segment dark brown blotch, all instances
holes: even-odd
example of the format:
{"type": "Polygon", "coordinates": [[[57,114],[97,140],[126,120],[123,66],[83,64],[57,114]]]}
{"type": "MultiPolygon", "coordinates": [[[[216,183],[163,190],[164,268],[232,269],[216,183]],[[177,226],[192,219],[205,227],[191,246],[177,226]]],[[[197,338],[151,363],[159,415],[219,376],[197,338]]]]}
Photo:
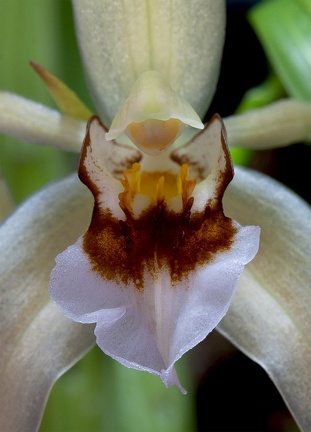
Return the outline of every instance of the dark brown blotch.
{"type": "Polygon", "coordinates": [[[117,220],[109,212],[101,210],[95,205],[92,221],[89,229],[84,236],[83,247],[90,259],[94,270],[104,279],[119,282],[125,285],[134,284],[139,291],[144,289],[144,270],[147,266],[150,273],[154,272],[159,268],[165,268],[169,270],[174,285],[178,287],[178,283],[199,266],[208,265],[218,253],[231,249],[236,229],[231,219],[224,216],[221,209],[213,210],[209,209],[201,213],[191,214],[191,208],[193,200],[190,199],[185,207],[184,211],[179,214],[168,211],[165,202],[161,203],[148,209],[137,219],[127,216],[126,221],[117,220]]]}

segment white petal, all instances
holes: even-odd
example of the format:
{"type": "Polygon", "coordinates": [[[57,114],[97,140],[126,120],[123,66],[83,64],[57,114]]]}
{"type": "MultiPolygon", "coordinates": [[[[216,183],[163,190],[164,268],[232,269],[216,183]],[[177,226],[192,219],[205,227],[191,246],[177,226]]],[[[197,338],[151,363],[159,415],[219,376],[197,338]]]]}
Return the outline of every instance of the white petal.
{"type": "Polygon", "coordinates": [[[57,111],[40,104],[10,93],[0,92],[0,132],[21,140],[30,142],[36,144],[42,144],[56,147],[75,152],[79,152],[81,148],[81,144],[85,133],[85,128],[86,124],[82,121],[63,115],[57,111]]]}
{"type": "Polygon", "coordinates": [[[80,238],[76,243],[68,248],[56,258],[56,266],[52,272],[49,291],[51,296],[57,303],[68,317],[79,322],[88,323],[92,323],[97,321],[95,313],[103,314],[107,311],[110,311],[110,318],[114,321],[114,317],[111,313],[131,304],[127,297],[126,293],[116,287],[116,282],[105,282],[103,287],[103,281],[97,273],[93,271],[92,266],[82,247],[82,239],[80,238]]]}
{"type": "Polygon", "coordinates": [[[225,31],[225,2],[221,0],[194,0],[190,2],[177,0],[169,2],[165,0],[147,1],[136,0],[131,2],[102,0],[73,0],[78,36],[90,89],[100,115],[108,126],[128,95],[132,85],[142,72],[155,70],[161,73],[174,90],[190,103],[201,118],[208,106],[214,93],[218,77],[225,31]]]}
{"type": "Polygon", "coordinates": [[[49,186],[33,196],[20,207],[3,224],[0,229],[1,332],[0,339],[0,367],[1,371],[0,402],[0,431],[32,431],[37,429],[48,394],[54,381],[75,362],[93,345],[92,326],[81,326],[65,318],[50,300],[48,294],[48,284],[50,272],[54,264],[54,257],[84,231],[91,213],[92,195],[74,177],[49,186]]]}
{"type": "Polygon", "coordinates": [[[70,247],[57,258],[57,265],[52,274],[50,289],[51,296],[61,308],[65,315],[80,322],[97,322],[96,331],[97,343],[104,352],[128,367],[150,372],[161,377],[166,386],[176,385],[183,391],[174,369],[174,364],[183,354],[201,341],[219,322],[227,311],[243,268],[256,254],[258,247],[259,227],[240,228],[231,249],[227,252],[219,253],[209,265],[200,267],[179,283],[173,283],[168,272],[163,267],[156,275],[150,269],[145,271],[144,292],[138,291],[132,283],[126,286],[115,281],[107,281],[95,272],[86,253],[83,249],[81,239],[74,245],[70,247]]]}
{"type": "Polygon", "coordinates": [[[52,273],[49,292],[52,298],[62,310],[65,315],[74,320],[85,323],[96,322],[97,324],[95,332],[98,344],[104,352],[119,361],[126,366],[141,370],[146,370],[159,375],[162,369],[165,369],[165,364],[159,352],[152,334],[148,328],[142,304],[140,304],[140,296],[136,294],[134,286],[125,286],[114,281],[110,282],[102,279],[92,268],[90,261],[80,245],[83,240],[79,239],[77,243],[69,248],[57,257],[57,264],[52,273]]]}
{"type": "MultiPolygon", "coordinates": [[[[155,326],[155,335],[158,349],[167,367],[166,372],[173,370],[174,364],[183,354],[203,340],[222,318],[228,309],[237,284],[238,279],[245,265],[253,258],[258,249],[259,231],[258,227],[246,227],[240,229],[230,250],[224,253],[219,253],[211,263],[205,266],[200,266],[179,283],[173,283],[168,274],[162,269],[158,278],[150,277],[146,282],[146,286],[143,297],[145,312],[147,311],[150,327],[155,326]]],[[[161,378],[163,379],[164,372],[162,371],[161,378]]]]}
{"type": "Polygon", "coordinates": [[[252,110],[245,113],[232,116],[224,119],[225,126],[227,130],[229,146],[246,147],[260,149],[281,147],[299,142],[311,142],[311,104],[307,102],[291,99],[285,99],[261,108],[252,110]]]}
{"type": "Polygon", "coordinates": [[[229,215],[238,218],[242,222],[247,221],[261,226],[262,230],[260,251],[254,261],[249,264],[240,281],[236,295],[226,316],[217,328],[251,358],[263,366],[277,387],[302,430],[311,430],[311,415],[310,411],[311,389],[310,369],[311,359],[311,294],[311,209],[305,202],[276,182],[260,174],[237,169],[236,176],[226,194],[226,201],[229,215]]]}

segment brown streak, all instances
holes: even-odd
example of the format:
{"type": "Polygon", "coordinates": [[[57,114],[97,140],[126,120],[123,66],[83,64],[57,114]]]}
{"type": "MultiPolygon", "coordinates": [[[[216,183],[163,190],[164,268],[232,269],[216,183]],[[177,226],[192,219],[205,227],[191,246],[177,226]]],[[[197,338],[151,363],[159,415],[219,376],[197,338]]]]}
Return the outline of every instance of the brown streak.
{"type": "Polygon", "coordinates": [[[155,267],[154,260],[157,256],[157,266],[168,270],[174,284],[178,283],[198,267],[209,264],[218,253],[228,250],[232,244],[236,230],[231,220],[225,217],[221,211],[214,211],[207,217],[206,213],[190,217],[191,202],[188,207],[180,215],[169,211],[164,207],[153,206],[147,210],[137,219],[128,216],[125,222],[118,220],[95,206],[92,222],[90,228],[84,236],[83,245],[84,250],[88,255],[95,271],[99,273],[103,279],[120,282],[126,286],[133,283],[139,291],[143,290],[145,268],[149,269],[151,273],[155,267]]]}

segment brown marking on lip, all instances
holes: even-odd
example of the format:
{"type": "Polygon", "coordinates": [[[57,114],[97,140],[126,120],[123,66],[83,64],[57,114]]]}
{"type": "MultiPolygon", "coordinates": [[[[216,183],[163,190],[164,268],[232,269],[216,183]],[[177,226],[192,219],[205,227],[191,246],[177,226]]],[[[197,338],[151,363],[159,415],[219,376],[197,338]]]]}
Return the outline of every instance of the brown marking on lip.
{"type": "Polygon", "coordinates": [[[94,195],[95,202],[91,224],[83,239],[83,249],[88,256],[94,270],[105,280],[121,283],[125,286],[132,284],[141,292],[144,288],[144,277],[145,269],[154,274],[161,268],[166,269],[169,273],[174,286],[197,268],[209,264],[219,253],[227,251],[231,248],[237,230],[232,221],[223,214],[221,199],[225,190],[233,175],[233,171],[230,157],[225,140],[225,133],[222,129],[221,136],[221,144],[224,151],[225,163],[224,170],[219,172],[219,177],[216,190],[217,198],[201,212],[192,212],[193,197],[189,197],[183,206],[183,210],[179,213],[175,213],[167,209],[164,197],[148,208],[136,220],[128,209],[121,206],[125,214],[125,221],[121,221],[116,218],[107,210],[100,208],[98,202],[99,192],[84,164],[87,148],[91,150],[89,133],[87,133],[81,155],[79,175],[81,180],[87,185],[94,195]]]}
{"type": "Polygon", "coordinates": [[[192,200],[190,198],[182,213],[178,214],[168,211],[165,202],[161,202],[145,211],[139,218],[134,220],[128,212],[126,221],[120,221],[115,218],[95,205],[92,221],[89,229],[83,239],[83,247],[91,262],[94,270],[105,280],[122,282],[125,286],[132,283],[142,292],[144,284],[144,271],[146,267],[151,273],[158,268],[166,268],[169,272],[174,285],[186,277],[199,266],[206,265],[212,261],[218,253],[229,250],[232,244],[236,230],[231,219],[225,217],[221,211],[217,210],[206,211],[202,214],[191,215],[192,200]]]}

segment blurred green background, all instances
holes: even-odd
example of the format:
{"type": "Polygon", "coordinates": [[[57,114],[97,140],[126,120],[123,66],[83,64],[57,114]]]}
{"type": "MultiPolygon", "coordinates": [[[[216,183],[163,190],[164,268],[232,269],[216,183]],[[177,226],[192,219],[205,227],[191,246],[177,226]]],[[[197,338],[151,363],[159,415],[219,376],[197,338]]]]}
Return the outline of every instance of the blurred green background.
{"type": "MultiPolygon", "coordinates": [[[[10,91],[55,108],[54,103],[44,85],[29,64],[30,59],[35,61],[62,78],[78,91],[82,98],[88,99],[74,34],[71,6],[70,0],[0,0],[0,89],[10,91]]],[[[19,202],[43,185],[74,170],[76,166],[77,157],[53,148],[19,142],[1,135],[0,170],[10,185],[15,201],[19,202]]]]}

